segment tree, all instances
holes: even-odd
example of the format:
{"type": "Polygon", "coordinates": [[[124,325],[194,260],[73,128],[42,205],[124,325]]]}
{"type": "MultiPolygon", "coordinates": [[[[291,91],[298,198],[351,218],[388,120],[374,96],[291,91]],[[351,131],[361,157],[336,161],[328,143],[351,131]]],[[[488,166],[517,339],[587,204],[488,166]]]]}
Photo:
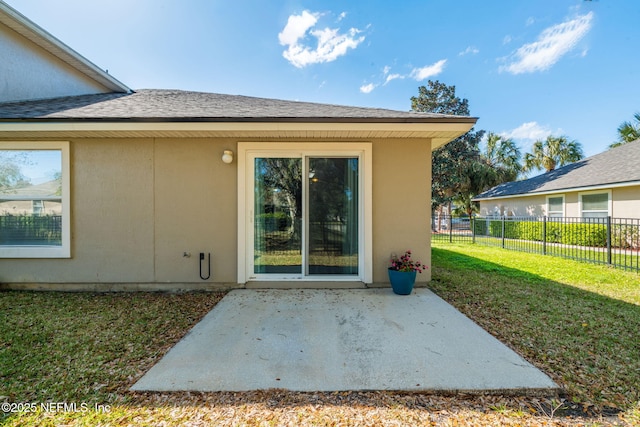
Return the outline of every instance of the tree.
{"type": "MultiPolygon", "coordinates": [[[[478,144],[484,133],[483,131],[476,132],[471,131],[434,151],[432,155],[432,208],[440,214],[442,205],[450,205],[463,183],[463,177],[459,174],[466,169],[463,164],[473,158],[477,158],[479,153],[478,144]]],[[[455,95],[455,86],[448,86],[438,81],[429,80],[427,86],[422,86],[418,88],[419,96],[411,98],[412,111],[458,115],[469,115],[468,99],[461,99],[455,95]]]]}
{"type": "Polygon", "coordinates": [[[496,185],[516,180],[522,171],[521,158],[521,153],[519,148],[513,140],[509,138],[505,138],[493,132],[489,132],[487,138],[485,150],[482,154],[488,165],[496,171],[496,185]]]}
{"type": "Polygon", "coordinates": [[[264,194],[270,194],[281,199],[281,206],[287,210],[289,218],[289,233],[292,238],[296,237],[299,238],[299,231],[297,227],[298,220],[302,213],[302,165],[300,160],[295,158],[260,158],[256,166],[256,174],[260,176],[265,188],[264,194]]]}
{"type": "Polygon", "coordinates": [[[427,86],[429,87],[422,86],[418,88],[419,93],[418,97],[411,97],[412,111],[469,116],[470,115],[468,100],[458,98],[455,94],[455,86],[449,86],[436,80],[436,81],[429,80],[427,86]]]}
{"type": "Polygon", "coordinates": [[[468,160],[461,165],[463,169],[460,170],[461,182],[458,191],[454,197],[456,208],[454,213],[463,214],[470,216],[477,212],[479,207],[477,203],[472,201],[475,196],[488,189],[498,184],[498,174],[495,168],[487,162],[487,159],[482,156],[478,156],[477,158],[468,160]]]}
{"type": "Polygon", "coordinates": [[[578,161],[584,157],[581,144],[574,140],[570,140],[565,136],[556,137],[548,136],[545,141],[539,140],[535,142],[531,153],[526,153],[524,157],[524,171],[527,172],[539,169],[543,169],[547,172],[552,171],[567,164],[578,161]]]}
{"type": "Polygon", "coordinates": [[[613,143],[608,148],[614,148],[623,144],[634,141],[640,138],[640,113],[636,113],[634,116],[635,123],[628,121],[623,122],[617,129],[619,140],[613,143]]]}
{"type": "Polygon", "coordinates": [[[30,185],[30,181],[27,177],[23,175],[21,165],[25,161],[20,156],[14,154],[9,151],[0,151],[0,192],[7,192],[30,185]]]}

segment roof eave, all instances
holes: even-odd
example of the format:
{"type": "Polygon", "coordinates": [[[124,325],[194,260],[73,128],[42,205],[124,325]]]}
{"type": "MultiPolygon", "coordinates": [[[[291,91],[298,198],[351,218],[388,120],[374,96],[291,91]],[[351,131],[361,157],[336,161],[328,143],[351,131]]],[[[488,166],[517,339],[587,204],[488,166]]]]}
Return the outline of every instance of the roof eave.
{"type": "Polygon", "coordinates": [[[629,181],[613,183],[575,187],[567,187],[559,189],[544,191],[522,193],[500,196],[477,198],[473,198],[472,201],[479,202],[496,200],[518,198],[557,194],[561,194],[569,192],[579,192],[626,187],[640,185],[640,180],[629,181]]]}
{"type": "Polygon", "coordinates": [[[270,138],[286,137],[301,138],[305,135],[311,138],[338,138],[342,139],[355,138],[380,139],[407,138],[430,138],[433,150],[468,132],[475,123],[464,119],[455,122],[445,120],[414,122],[382,120],[328,119],[295,119],[240,121],[236,119],[223,121],[192,121],[138,121],[128,120],[110,121],[70,120],[8,121],[0,122],[0,139],[57,138],[126,137],[138,137],[142,135],[160,137],[218,137],[222,135],[243,138],[263,137],[270,138]]]}

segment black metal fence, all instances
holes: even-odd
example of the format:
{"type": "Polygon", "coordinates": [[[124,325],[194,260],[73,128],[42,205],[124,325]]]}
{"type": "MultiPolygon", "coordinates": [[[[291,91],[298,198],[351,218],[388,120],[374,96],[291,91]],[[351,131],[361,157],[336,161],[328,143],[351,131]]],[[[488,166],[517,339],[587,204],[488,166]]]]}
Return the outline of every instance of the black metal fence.
{"type": "MultiPolygon", "coordinates": [[[[291,227],[290,221],[274,221],[258,219],[260,222],[254,231],[255,247],[258,252],[268,252],[272,254],[283,253],[288,253],[292,250],[300,250],[302,232],[301,229],[302,223],[298,218],[291,227]]],[[[309,222],[309,241],[310,249],[316,252],[341,253],[345,250],[345,236],[349,231],[346,223],[338,221],[325,221],[321,222],[309,222]]]]}
{"type": "Polygon", "coordinates": [[[489,246],[496,246],[508,249],[561,257],[595,263],[611,265],[620,268],[640,272],[640,219],[632,219],[605,217],[597,218],[553,217],[462,217],[434,214],[432,218],[432,240],[443,242],[461,242],[476,243],[489,246]]]}

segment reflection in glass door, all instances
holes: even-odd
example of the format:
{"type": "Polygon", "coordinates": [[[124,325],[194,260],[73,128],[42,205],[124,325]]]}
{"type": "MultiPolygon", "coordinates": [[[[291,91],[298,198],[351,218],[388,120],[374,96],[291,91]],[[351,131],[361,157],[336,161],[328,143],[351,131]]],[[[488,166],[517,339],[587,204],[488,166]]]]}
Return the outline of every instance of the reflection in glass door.
{"type": "Polygon", "coordinates": [[[256,158],[254,168],[254,274],[270,273],[302,274],[302,158],[256,158]]]}
{"type": "Polygon", "coordinates": [[[258,157],[254,158],[253,217],[253,276],[268,277],[271,273],[283,278],[293,277],[337,275],[359,276],[359,159],[355,157],[302,157],[258,157]]]}
{"type": "Polygon", "coordinates": [[[334,274],[349,275],[358,274],[358,158],[309,158],[308,209],[308,268],[307,275],[321,275],[334,274]]]}

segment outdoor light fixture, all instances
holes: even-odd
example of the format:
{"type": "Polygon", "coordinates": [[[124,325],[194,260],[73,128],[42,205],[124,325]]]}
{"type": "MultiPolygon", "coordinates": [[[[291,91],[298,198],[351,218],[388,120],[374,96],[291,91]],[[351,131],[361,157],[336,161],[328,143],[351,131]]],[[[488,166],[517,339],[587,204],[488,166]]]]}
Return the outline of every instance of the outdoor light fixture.
{"type": "Polygon", "coordinates": [[[224,150],[222,157],[222,161],[226,164],[229,164],[233,162],[233,151],[229,150],[224,150]]]}

